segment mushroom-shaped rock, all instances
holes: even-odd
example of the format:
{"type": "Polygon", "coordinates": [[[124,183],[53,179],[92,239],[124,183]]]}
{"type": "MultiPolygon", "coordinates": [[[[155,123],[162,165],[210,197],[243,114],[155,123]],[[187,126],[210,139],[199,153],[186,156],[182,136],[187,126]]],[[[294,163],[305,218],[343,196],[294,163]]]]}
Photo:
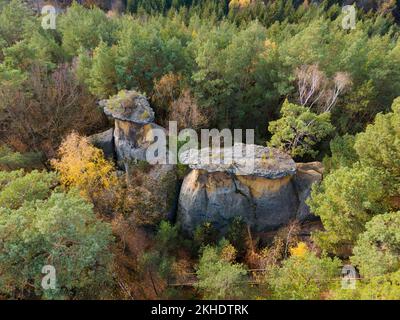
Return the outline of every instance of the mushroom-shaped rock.
{"type": "Polygon", "coordinates": [[[139,94],[135,91],[130,91],[124,90],[107,100],[100,101],[99,105],[103,107],[105,114],[115,120],[114,138],[115,150],[118,161],[126,163],[130,161],[146,160],[146,150],[155,140],[154,130],[161,130],[165,131],[165,129],[153,123],[154,119],[154,112],[145,96],[139,94]]]}

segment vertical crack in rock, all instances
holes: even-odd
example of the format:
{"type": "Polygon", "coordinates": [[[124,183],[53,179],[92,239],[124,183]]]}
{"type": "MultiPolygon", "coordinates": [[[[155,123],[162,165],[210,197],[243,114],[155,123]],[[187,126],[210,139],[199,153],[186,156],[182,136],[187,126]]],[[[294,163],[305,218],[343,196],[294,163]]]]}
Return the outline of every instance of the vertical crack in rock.
{"type": "Polygon", "coordinates": [[[252,194],[250,189],[248,189],[250,196],[249,196],[238,187],[238,180],[237,182],[236,177],[233,173],[229,172],[229,176],[231,177],[235,190],[235,192],[240,194],[247,199],[252,209],[254,220],[258,219],[257,218],[257,214],[256,210],[257,208],[257,204],[254,202],[252,194]]]}

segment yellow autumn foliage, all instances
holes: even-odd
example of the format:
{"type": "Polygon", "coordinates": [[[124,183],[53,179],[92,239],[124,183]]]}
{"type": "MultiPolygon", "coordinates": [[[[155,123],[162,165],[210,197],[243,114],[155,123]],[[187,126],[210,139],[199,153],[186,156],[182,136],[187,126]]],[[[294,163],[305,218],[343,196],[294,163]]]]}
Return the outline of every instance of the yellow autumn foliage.
{"type": "Polygon", "coordinates": [[[236,259],[237,253],[237,249],[236,251],[235,247],[230,244],[226,244],[222,249],[220,255],[222,260],[226,261],[227,262],[232,262],[236,259]]]}
{"type": "Polygon", "coordinates": [[[232,8],[244,8],[250,5],[252,1],[250,0],[231,0],[229,4],[229,7],[232,8]]]}
{"type": "Polygon", "coordinates": [[[308,249],[307,245],[303,242],[299,242],[296,247],[291,248],[290,251],[291,255],[296,257],[300,257],[300,258],[305,256],[308,251],[308,249]]]}
{"type": "Polygon", "coordinates": [[[71,133],[62,143],[58,151],[59,159],[52,160],[52,166],[58,171],[62,185],[67,188],[75,187],[79,190],[82,196],[91,199],[96,198],[101,195],[104,191],[112,189],[117,186],[118,181],[114,169],[113,163],[105,159],[102,150],[98,149],[91,145],[86,137],[82,137],[75,133],[71,133]]]}

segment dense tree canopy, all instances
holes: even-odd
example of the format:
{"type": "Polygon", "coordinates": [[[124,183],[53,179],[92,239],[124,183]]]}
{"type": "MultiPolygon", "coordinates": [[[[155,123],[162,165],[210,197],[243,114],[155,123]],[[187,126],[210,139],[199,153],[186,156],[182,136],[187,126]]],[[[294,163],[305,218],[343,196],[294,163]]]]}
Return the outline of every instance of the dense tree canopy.
{"type": "MultiPolygon", "coordinates": [[[[0,298],[64,299],[103,298],[146,299],[181,298],[235,299],[239,298],[284,299],[398,299],[400,294],[399,266],[400,154],[400,19],[398,1],[364,1],[358,5],[355,29],[343,30],[342,1],[242,0],[180,0],[62,1],[54,30],[42,29],[40,13],[32,10],[32,1],[0,0],[0,298]],[[125,170],[92,145],[88,136],[108,129],[112,126],[98,106],[98,100],[106,99],[124,89],[137,91],[147,96],[156,115],[156,123],[166,127],[169,120],[177,120],[179,128],[255,129],[257,143],[279,148],[299,162],[324,160],[323,182],[314,184],[308,204],[319,220],[302,224],[296,220],[279,230],[258,234],[239,219],[234,219],[225,234],[208,222],[193,227],[193,234],[184,234],[172,217],[178,206],[176,193],[188,169],[181,164],[161,180],[148,163],[138,161],[125,170]],[[340,266],[351,262],[360,272],[356,290],[347,291],[340,288],[340,266]],[[50,264],[56,268],[56,289],[45,291],[41,285],[42,267],[50,264]],[[312,236],[302,230],[310,225],[312,236]]],[[[313,172],[302,172],[306,178],[313,172]]]]}
{"type": "Polygon", "coordinates": [[[67,193],[51,192],[56,177],[50,173],[33,172],[25,175],[21,170],[8,173],[1,172],[1,186],[0,197],[2,202],[0,214],[0,293],[11,298],[33,298],[37,297],[54,299],[83,298],[94,297],[94,292],[103,292],[102,285],[112,289],[111,265],[112,257],[110,247],[112,241],[111,229],[107,224],[97,220],[92,209],[92,205],[83,200],[77,193],[67,193]],[[56,288],[47,290],[42,287],[42,268],[47,265],[52,265],[56,270],[56,288]]]}

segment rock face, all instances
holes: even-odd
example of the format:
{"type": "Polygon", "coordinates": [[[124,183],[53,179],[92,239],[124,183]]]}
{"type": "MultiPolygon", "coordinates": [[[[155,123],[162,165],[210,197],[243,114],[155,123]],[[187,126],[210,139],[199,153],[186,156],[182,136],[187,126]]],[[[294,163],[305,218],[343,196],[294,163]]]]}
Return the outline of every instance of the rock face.
{"type": "Polygon", "coordinates": [[[313,183],[321,180],[322,175],[318,170],[322,167],[318,163],[306,165],[300,164],[296,166],[292,159],[276,150],[257,146],[255,171],[251,174],[241,176],[234,171],[235,166],[229,168],[214,165],[210,167],[200,163],[190,165],[193,169],[185,178],[180,192],[179,203],[178,219],[185,231],[192,232],[199,225],[206,222],[210,222],[218,229],[224,232],[233,218],[239,216],[256,231],[272,230],[286,224],[292,219],[306,220],[312,218],[305,201],[309,195],[313,183]],[[272,158],[265,158],[265,154],[269,154],[272,158]],[[275,163],[275,159],[280,159],[275,163]]]}
{"type": "Polygon", "coordinates": [[[297,163],[297,172],[293,179],[294,184],[296,189],[299,200],[299,205],[297,213],[297,218],[300,220],[306,220],[314,218],[314,217],[311,213],[306,201],[310,196],[311,188],[314,183],[319,183],[321,182],[324,170],[322,163],[318,162],[314,162],[310,163],[297,163]]]}
{"type": "Polygon", "coordinates": [[[89,141],[96,147],[103,150],[105,157],[109,159],[113,159],[114,157],[115,152],[114,147],[114,129],[112,128],[102,133],[101,133],[93,135],[89,137],[89,141]]]}
{"type": "Polygon", "coordinates": [[[249,145],[238,143],[231,147],[216,149],[206,148],[199,150],[192,149],[182,153],[179,160],[184,164],[189,165],[191,169],[204,170],[210,173],[215,172],[225,172],[237,175],[249,175],[271,179],[279,179],[296,173],[296,165],[292,158],[286,154],[279,151],[277,149],[265,147],[258,145],[249,145]]]}
{"type": "Polygon", "coordinates": [[[115,150],[117,160],[121,162],[139,160],[145,161],[146,149],[154,142],[153,130],[156,129],[166,130],[154,123],[154,111],[150,106],[147,98],[139,94],[135,91],[128,91],[124,90],[107,100],[102,100],[99,104],[103,109],[106,115],[115,120],[115,128],[113,134],[115,150]]]}

